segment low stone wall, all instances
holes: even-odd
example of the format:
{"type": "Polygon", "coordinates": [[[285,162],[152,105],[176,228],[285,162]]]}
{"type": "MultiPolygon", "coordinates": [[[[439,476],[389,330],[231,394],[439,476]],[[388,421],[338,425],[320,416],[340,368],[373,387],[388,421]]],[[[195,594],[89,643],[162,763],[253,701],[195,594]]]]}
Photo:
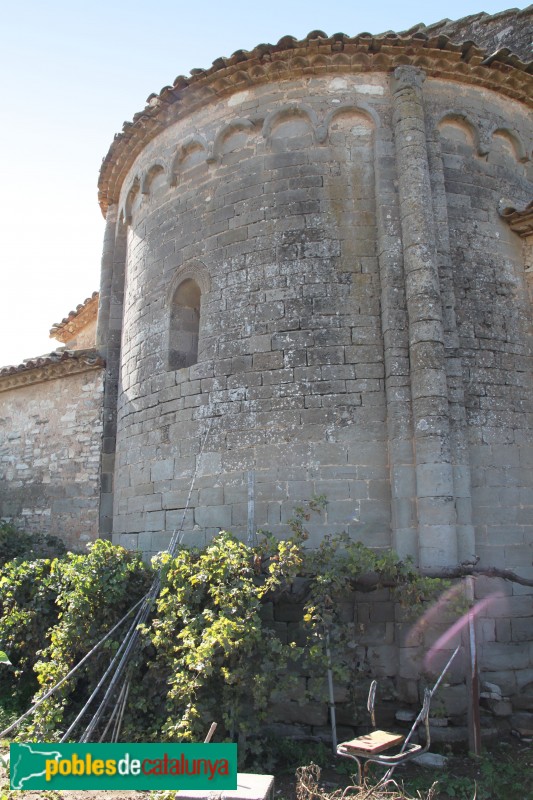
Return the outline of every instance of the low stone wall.
{"type": "MultiPolygon", "coordinates": [[[[366,708],[368,690],[372,679],[378,680],[376,714],[378,727],[410,727],[421,706],[424,686],[432,686],[458,643],[461,648],[434,697],[431,707],[431,735],[433,741],[451,743],[468,741],[467,710],[470,701],[466,680],[469,660],[463,630],[431,650],[466,610],[461,591],[451,592],[451,598],[442,600],[427,614],[416,618],[396,602],[388,588],[371,592],[352,592],[340,601],[340,616],[353,636],[350,656],[342,665],[350,676],[346,682],[334,680],[334,692],[338,741],[342,741],[369,730],[370,720],[366,708]]],[[[526,736],[533,725],[533,685],[529,657],[528,634],[523,634],[530,621],[525,608],[521,617],[510,587],[504,588],[503,581],[479,577],[475,583],[475,602],[492,597],[490,604],[482,604],[475,623],[480,675],[482,737],[491,739],[514,730],[526,736]]],[[[269,730],[276,735],[331,739],[331,722],[328,701],[327,674],[300,663],[289,684],[280,677],[280,690],[274,695],[269,730]]],[[[302,620],[304,611],[302,602],[290,597],[276,603],[266,603],[262,612],[266,626],[275,630],[282,642],[303,644],[302,620]]]]}

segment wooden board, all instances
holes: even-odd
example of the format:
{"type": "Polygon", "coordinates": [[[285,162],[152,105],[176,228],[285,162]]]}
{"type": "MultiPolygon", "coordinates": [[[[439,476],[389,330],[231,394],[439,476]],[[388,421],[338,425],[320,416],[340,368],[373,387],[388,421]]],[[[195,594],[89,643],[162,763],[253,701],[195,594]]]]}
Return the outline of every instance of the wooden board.
{"type": "Polygon", "coordinates": [[[403,742],[404,736],[380,730],[377,730],[349,741],[341,743],[340,747],[355,754],[367,755],[371,755],[379,753],[403,742]]]}

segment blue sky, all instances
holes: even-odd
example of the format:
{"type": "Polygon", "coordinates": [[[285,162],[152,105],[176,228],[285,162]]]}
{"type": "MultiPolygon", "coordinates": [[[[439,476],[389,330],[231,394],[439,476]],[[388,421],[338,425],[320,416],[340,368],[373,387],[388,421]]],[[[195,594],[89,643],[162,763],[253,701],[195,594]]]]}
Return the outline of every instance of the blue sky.
{"type": "Polygon", "coordinates": [[[0,168],[2,312],[0,316],[0,366],[54,350],[56,343],[48,338],[48,329],[98,288],[104,222],[97,203],[98,170],[116,131],[144,106],[146,98],[192,68],[210,66],[215,58],[290,34],[301,38],[314,29],[351,34],[405,29],[423,21],[428,25],[445,17],[453,19],[480,12],[497,13],[507,6],[491,0],[453,0],[439,6],[416,0],[401,3],[377,0],[365,4],[340,0],[269,0],[265,2],[202,2],[118,0],[68,0],[27,0],[19,4],[4,2],[0,35],[0,84],[2,103],[0,134],[0,168]]]}

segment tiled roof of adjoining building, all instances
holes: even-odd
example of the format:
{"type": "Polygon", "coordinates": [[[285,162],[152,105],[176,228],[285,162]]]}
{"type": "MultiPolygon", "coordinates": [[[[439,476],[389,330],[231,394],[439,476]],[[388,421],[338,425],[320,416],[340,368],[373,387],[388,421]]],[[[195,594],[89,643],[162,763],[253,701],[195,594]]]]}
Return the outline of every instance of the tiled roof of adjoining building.
{"type": "Polygon", "coordinates": [[[0,392],[26,385],[38,383],[63,376],[105,367],[105,363],[94,349],[74,351],[60,350],[35,358],[27,359],[19,365],[7,366],[0,369],[0,392]]]}
{"type": "Polygon", "coordinates": [[[50,337],[62,342],[66,342],[72,339],[77,333],[81,329],[96,318],[98,309],[99,292],[94,290],[91,297],[87,298],[65,317],[61,322],[53,324],[50,330],[50,337]]]}

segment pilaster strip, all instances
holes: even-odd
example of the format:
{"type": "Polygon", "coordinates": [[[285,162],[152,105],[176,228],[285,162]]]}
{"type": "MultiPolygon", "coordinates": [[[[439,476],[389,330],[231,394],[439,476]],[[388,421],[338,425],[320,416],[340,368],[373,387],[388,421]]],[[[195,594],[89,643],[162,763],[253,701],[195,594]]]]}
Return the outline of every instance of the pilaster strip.
{"type": "Polygon", "coordinates": [[[454,481],[454,494],[453,501],[456,509],[457,527],[458,557],[459,561],[471,561],[475,554],[475,533],[472,518],[471,472],[462,360],[459,349],[459,337],[455,312],[456,300],[449,232],[448,212],[443,163],[438,129],[435,128],[428,149],[434,213],[436,224],[435,228],[437,259],[441,290],[449,406],[450,436],[454,481]]]}
{"type": "Polygon", "coordinates": [[[409,325],[409,347],[417,486],[416,491],[419,533],[419,561],[422,568],[452,565],[457,562],[457,539],[453,473],[451,452],[447,381],[444,342],[444,330],[434,232],[435,228],[427,148],[422,86],[425,76],[421,69],[410,66],[400,66],[394,72],[392,80],[393,102],[393,124],[398,175],[406,295],[409,325]]]}
{"type": "Polygon", "coordinates": [[[384,127],[377,130],[375,150],[375,169],[378,254],[381,294],[381,322],[384,345],[385,379],[391,496],[392,528],[392,545],[401,558],[410,557],[418,563],[418,538],[416,504],[416,479],[413,446],[413,426],[410,389],[408,324],[398,202],[395,184],[397,178],[396,171],[387,163],[393,153],[392,137],[384,127]]]}

